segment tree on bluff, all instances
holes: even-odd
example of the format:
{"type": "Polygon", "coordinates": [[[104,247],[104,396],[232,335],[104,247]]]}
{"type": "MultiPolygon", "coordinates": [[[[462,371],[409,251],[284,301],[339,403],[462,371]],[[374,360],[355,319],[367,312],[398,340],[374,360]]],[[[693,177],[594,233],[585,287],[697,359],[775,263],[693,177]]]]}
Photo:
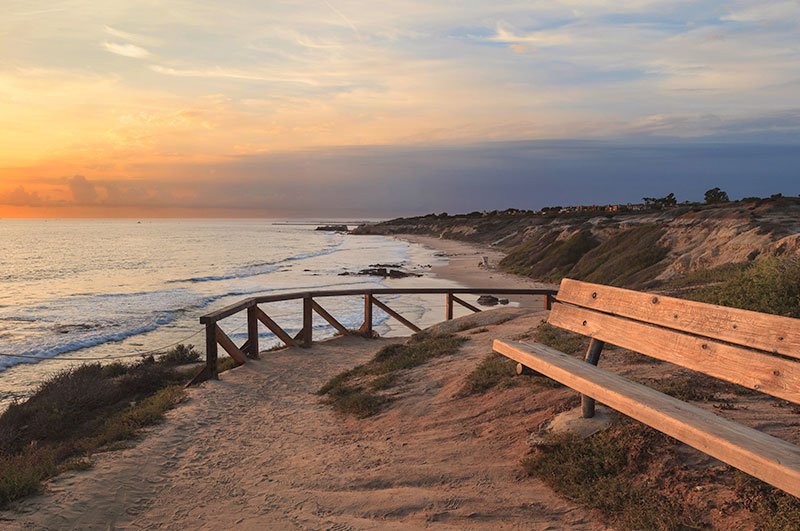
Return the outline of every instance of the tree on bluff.
{"type": "Polygon", "coordinates": [[[662,198],[643,197],[643,199],[647,208],[661,209],[663,208],[672,207],[677,205],[677,200],[673,192],[662,198]]]}
{"type": "Polygon", "coordinates": [[[706,204],[713,204],[725,202],[729,202],[729,198],[726,192],[721,190],[719,187],[716,187],[706,191],[704,196],[706,204]]]}

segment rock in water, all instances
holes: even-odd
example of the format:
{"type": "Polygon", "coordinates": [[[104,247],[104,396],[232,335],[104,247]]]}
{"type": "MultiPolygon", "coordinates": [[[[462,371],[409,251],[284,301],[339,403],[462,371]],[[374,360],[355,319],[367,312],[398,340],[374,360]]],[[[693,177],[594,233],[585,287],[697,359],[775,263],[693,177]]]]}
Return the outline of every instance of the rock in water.
{"type": "Polygon", "coordinates": [[[478,304],[485,306],[493,306],[497,305],[499,301],[497,297],[490,295],[482,295],[477,299],[478,304]]]}
{"type": "Polygon", "coordinates": [[[348,232],[348,228],[347,225],[327,225],[323,226],[319,226],[314,230],[321,231],[345,232],[348,232]]]}

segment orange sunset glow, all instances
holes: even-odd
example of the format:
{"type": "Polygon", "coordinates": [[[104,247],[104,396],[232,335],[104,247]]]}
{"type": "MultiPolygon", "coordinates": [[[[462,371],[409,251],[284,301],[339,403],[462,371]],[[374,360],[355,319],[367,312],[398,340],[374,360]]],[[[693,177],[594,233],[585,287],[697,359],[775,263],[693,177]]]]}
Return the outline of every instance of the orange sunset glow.
{"type": "MultiPolygon", "coordinates": [[[[253,193],[304,175],[309,152],[317,160],[345,147],[376,161],[372,147],[418,150],[492,143],[582,140],[624,143],[645,140],[660,143],[684,140],[796,134],[799,61],[794,29],[800,16],[796,3],[777,2],[756,11],[746,2],[733,2],[721,7],[665,1],[625,2],[613,5],[567,0],[539,6],[403,2],[372,10],[352,1],[289,3],[236,2],[103,3],[75,0],[54,2],[7,2],[0,30],[0,217],[307,215],[308,206],[267,197],[255,202],[253,193]],[[232,183],[236,193],[222,198],[219,183],[232,183]]],[[[383,174],[388,163],[378,163],[357,175],[363,182],[404,179],[403,174],[383,174]]],[[[340,178],[335,167],[348,164],[335,156],[313,177],[327,182],[340,178]]],[[[303,191],[287,184],[277,195],[295,196],[303,191]]],[[[436,167],[430,176],[461,171],[436,167]]],[[[396,210],[423,208],[403,203],[396,210]]]]}

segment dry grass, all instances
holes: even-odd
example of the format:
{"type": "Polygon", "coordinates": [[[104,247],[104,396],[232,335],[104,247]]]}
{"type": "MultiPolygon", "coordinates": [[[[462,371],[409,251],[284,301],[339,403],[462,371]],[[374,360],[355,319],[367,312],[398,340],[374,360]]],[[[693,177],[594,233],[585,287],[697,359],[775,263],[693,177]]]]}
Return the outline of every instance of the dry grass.
{"type": "Polygon", "coordinates": [[[542,385],[550,387],[560,387],[561,384],[538,373],[518,375],[516,371],[516,362],[500,354],[492,353],[485,357],[479,365],[465,377],[464,383],[455,396],[462,397],[477,394],[481,394],[493,389],[502,389],[527,385],[542,385]]]}
{"type": "Polygon", "coordinates": [[[136,437],[142,427],[158,422],[165,412],[183,399],[182,385],[189,378],[174,368],[179,364],[198,361],[199,355],[190,347],[180,346],[156,358],[150,357],[134,364],[112,363],[104,366],[97,363],[78,366],[57,373],[42,383],[34,394],[24,402],[13,403],[0,417],[0,508],[15,500],[42,490],[42,481],[64,470],[82,470],[92,465],[88,455],[114,442],[136,437]]]}
{"type": "Polygon", "coordinates": [[[418,366],[433,358],[447,355],[454,354],[467,339],[453,334],[435,334],[420,332],[412,336],[407,342],[388,345],[379,350],[373,359],[366,363],[337,375],[327,382],[316,394],[326,396],[325,401],[338,411],[345,414],[350,414],[363,418],[379,412],[391,399],[377,392],[393,387],[397,382],[402,371],[418,366]]]}
{"type": "Polygon", "coordinates": [[[655,430],[633,421],[627,421],[585,439],[572,434],[560,434],[553,437],[549,444],[538,447],[521,461],[525,471],[542,479],[558,493],[599,511],[617,527],[625,529],[651,529],[674,530],[702,527],[700,516],[678,496],[669,496],[656,486],[657,476],[648,484],[651,464],[674,452],[676,442],[655,430]]]}

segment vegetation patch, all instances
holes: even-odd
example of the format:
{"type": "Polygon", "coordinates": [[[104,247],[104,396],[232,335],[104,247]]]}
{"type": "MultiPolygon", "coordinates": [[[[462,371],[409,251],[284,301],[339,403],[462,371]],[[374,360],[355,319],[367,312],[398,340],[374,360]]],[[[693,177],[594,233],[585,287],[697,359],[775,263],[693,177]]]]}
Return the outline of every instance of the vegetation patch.
{"type": "Polygon", "coordinates": [[[720,472],[711,472],[705,469],[693,470],[675,466],[681,459],[677,451],[681,444],[656,430],[630,419],[626,419],[606,430],[584,439],[572,434],[554,434],[546,444],[536,448],[521,461],[525,471],[540,478],[560,494],[601,512],[614,526],[625,529],[654,529],[667,530],[704,529],[712,527],[711,515],[704,496],[687,496],[697,488],[707,490],[716,483],[732,488],[734,496],[725,510],[746,509],[758,530],[794,530],[800,519],[800,500],[730,467],[726,467],[720,472]]]}
{"type": "Polygon", "coordinates": [[[583,355],[587,350],[590,342],[590,338],[550,325],[544,321],[533,333],[532,338],[537,342],[555,349],[561,352],[572,355],[583,355]]]}
{"type": "Polygon", "coordinates": [[[652,223],[632,228],[616,234],[602,244],[594,237],[588,228],[581,229],[567,239],[558,240],[559,230],[544,231],[516,247],[499,263],[500,267],[508,272],[528,276],[547,281],[557,282],[566,277],[615,286],[638,286],[648,284],[667,267],[665,260],[670,248],[658,243],[666,230],[652,223]]]}
{"type": "Polygon", "coordinates": [[[702,269],[694,271],[680,278],[674,279],[659,287],[666,292],[697,289],[701,287],[728,282],[734,276],[749,268],[753,264],[750,262],[729,263],[718,267],[702,269]]]}
{"type": "Polygon", "coordinates": [[[737,470],[734,473],[736,493],[740,501],[751,513],[758,515],[759,529],[768,530],[791,530],[800,528],[800,500],[753,477],[737,470]]]}
{"type": "Polygon", "coordinates": [[[547,281],[558,282],[571,271],[574,265],[578,263],[585,254],[600,244],[588,229],[581,229],[567,239],[558,240],[559,231],[555,230],[545,231],[516,247],[498,264],[506,272],[528,276],[547,281]]]}
{"type": "Polygon", "coordinates": [[[399,378],[399,372],[418,366],[434,358],[454,354],[467,339],[456,335],[447,333],[437,334],[421,332],[415,334],[405,343],[388,345],[380,349],[372,360],[335,376],[319,389],[317,394],[326,397],[325,401],[337,411],[362,418],[370,416],[381,410],[384,405],[390,401],[389,397],[377,393],[395,386],[399,378]]]}
{"type": "Polygon", "coordinates": [[[663,458],[663,452],[674,452],[675,443],[668,437],[639,423],[626,421],[585,439],[568,433],[553,436],[549,444],[535,448],[533,452],[522,460],[522,466],[527,473],[539,477],[560,494],[601,512],[617,526],[628,529],[680,529],[695,528],[698,520],[697,515],[677,496],[671,497],[660,493],[656,486],[647,482],[659,481],[660,474],[650,475],[648,468],[658,457],[663,458]]]}
{"type": "Polygon", "coordinates": [[[517,362],[497,353],[491,353],[483,359],[477,367],[466,376],[464,383],[455,396],[464,397],[476,394],[482,394],[494,388],[502,389],[526,385],[542,385],[550,387],[560,387],[561,384],[535,371],[530,374],[517,375],[516,370],[517,362]]]}
{"type": "Polygon", "coordinates": [[[684,294],[685,298],[702,302],[797,318],[800,318],[800,260],[792,257],[778,257],[766,256],[745,265],[730,266],[726,269],[718,268],[705,273],[705,277],[720,278],[719,283],[699,287],[684,294]]]}
{"type": "Polygon", "coordinates": [[[654,224],[649,224],[636,227],[620,232],[585,254],[568,273],[570,278],[608,285],[633,287],[645,285],[652,280],[666,268],[667,264],[664,260],[669,252],[669,248],[659,243],[659,239],[664,235],[665,229],[654,224]]]}
{"type": "Polygon", "coordinates": [[[156,358],[150,356],[134,364],[112,363],[105,365],[94,363],[69,368],[55,374],[43,382],[32,396],[25,401],[12,403],[0,417],[0,507],[5,508],[11,501],[41,491],[43,481],[65,470],[82,470],[92,465],[88,455],[112,443],[136,437],[142,427],[158,422],[165,412],[185,398],[182,386],[190,376],[176,369],[179,364],[196,362],[200,355],[190,346],[179,346],[156,358]]]}

